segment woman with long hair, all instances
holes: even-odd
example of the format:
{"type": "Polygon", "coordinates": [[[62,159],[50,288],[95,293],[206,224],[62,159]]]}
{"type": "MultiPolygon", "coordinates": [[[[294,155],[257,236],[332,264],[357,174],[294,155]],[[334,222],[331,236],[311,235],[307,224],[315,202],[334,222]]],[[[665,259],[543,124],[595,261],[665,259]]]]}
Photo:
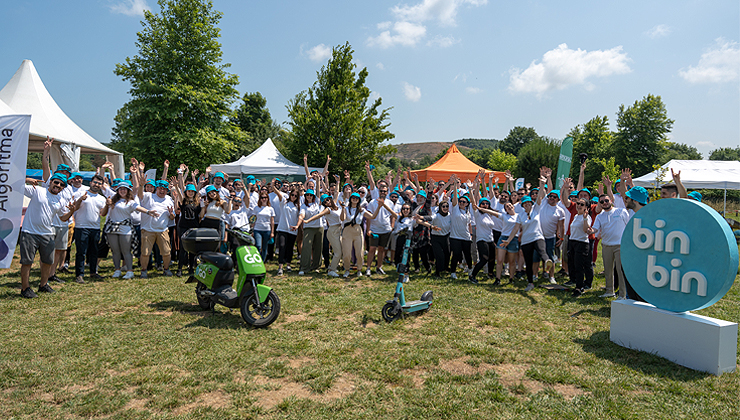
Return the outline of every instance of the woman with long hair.
{"type": "Polygon", "coordinates": [[[518,216],[514,209],[514,205],[508,201],[504,206],[505,211],[498,216],[502,222],[502,232],[497,245],[497,259],[499,263],[496,267],[496,280],[495,284],[500,284],[501,274],[505,263],[509,263],[510,278],[515,277],[511,275],[515,270],[516,264],[516,260],[518,256],[519,246],[517,235],[520,228],[518,221],[518,216]]]}
{"type": "Polygon", "coordinates": [[[271,206],[270,199],[267,188],[263,187],[259,193],[259,198],[256,206],[250,209],[250,216],[255,216],[254,231],[256,246],[260,250],[260,255],[263,261],[266,259],[269,239],[274,238],[274,232],[272,228],[275,216],[275,211],[271,206]]]}
{"type": "Polygon", "coordinates": [[[450,213],[451,218],[450,239],[450,247],[452,256],[450,264],[451,278],[457,279],[456,273],[458,265],[464,258],[468,267],[472,267],[471,249],[472,237],[470,229],[471,215],[469,209],[470,199],[469,195],[464,195],[460,196],[459,180],[454,174],[451,178],[453,185],[450,213]]]}
{"type": "MultiPolygon", "coordinates": [[[[198,197],[196,186],[191,183],[186,185],[182,194],[179,200],[175,200],[176,208],[176,213],[180,213],[177,229],[177,234],[180,239],[186,231],[192,228],[198,228],[200,224],[201,205],[198,197]]],[[[194,270],[195,254],[188,253],[181,249],[178,255],[178,268],[177,275],[181,277],[183,268],[187,266],[188,274],[192,275],[194,270]]]]}
{"type": "Polygon", "coordinates": [[[115,270],[112,277],[117,278],[121,276],[121,261],[122,257],[124,261],[124,266],[127,271],[123,278],[130,279],[134,277],[133,266],[133,256],[131,250],[133,226],[131,216],[134,211],[138,211],[156,217],[156,211],[153,210],[149,211],[137,203],[134,198],[132,185],[127,181],[121,181],[118,185],[115,196],[107,200],[107,205],[101,209],[101,216],[107,216],[107,222],[105,228],[111,250],[115,270]]]}
{"type": "Polygon", "coordinates": [[[352,262],[352,256],[353,248],[357,261],[358,270],[356,275],[361,278],[364,258],[364,232],[362,226],[364,219],[375,219],[379,211],[384,206],[378,206],[374,214],[369,213],[362,204],[362,199],[360,194],[355,192],[350,195],[349,203],[342,203],[342,208],[345,215],[342,234],[342,247],[343,263],[345,270],[344,277],[348,278],[350,274],[350,269],[352,262]]]}
{"type": "Polygon", "coordinates": [[[279,250],[278,259],[278,268],[277,275],[283,275],[284,271],[284,265],[290,271],[290,266],[293,256],[293,250],[296,243],[298,224],[298,216],[301,208],[300,189],[294,185],[287,194],[280,191],[273,182],[272,189],[278,198],[281,207],[280,216],[277,226],[277,230],[276,245],[279,250]]]}
{"type": "Polygon", "coordinates": [[[576,207],[577,213],[574,217],[570,226],[569,251],[573,257],[573,262],[571,276],[571,280],[575,282],[575,288],[573,291],[574,298],[580,296],[584,290],[584,277],[587,284],[591,284],[593,280],[593,268],[591,264],[591,255],[589,251],[589,239],[588,239],[591,223],[591,218],[589,214],[590,206],[588,201],[582,198],[576,200],[576,207]]]}
{"type": "Polygon", "coordinates": [[[328,226],[326,233],[329,242],[334,252],[328,267],[328,275],[332,277],[339,277],[337,271],[339,263],[342,257],[342,245],[341,234],[343,222],[346,218],[346,214],[341,207],[337,206],[333,197],[328,194],[321,195],[321,203],[324,208],[321,212],[304,221],[308,223],[323,216],[328,226]]]}
{"type": "Polygon", "coordinates": [[[301,257],[299,275],[303,275],[308,272],[317,270],[320,266],[322,254],[323,236],[323,228],[320,219],[311,217],[320,213],[321,209],[316,196],[315,190],[309,188],[304,194],[304,202],[305,206],[302,206],[298,219],[298,225],[303,227],[303,245],[301,251],[301,257]]]}
{"type": "Polygon", "coordinates": [[[200,227],[220,230],[224,219],[224,214],[228,214],[230,211],[230,201],[224,200],[222,199],[218,190],[215,186],[210,185],[206,187],[206,197],[201,199],[201,204],[200,219],[201,217],[200,227]]]}
{"type": "Polygon", "coordinates": [[[539,257],[545,264],[546,272],[552,267],[552,261],[547,254],[545,240],[542,232],[539,213],[540,213],[542,199],[546,194],[545,178],[540,176],[539,183],[539,187],[534,202],[531,196],[526,196],[522,198],[521,202],[524,212],[519,214],[519,222],[522,231],[521,240],[521,247],[525,262],[528,284],[525,291],[531,291],[534,287],[534,255],[537,250],[539,257]]]}
{"type": "MultiPolygon", "coordinates": [[[[476,276],[485,265],[488,264],[488,275],[492,278],[494,271],[494,265],[495,258],[489,257],[496,252],[493,232],[494,224],[493,217],[499,217],[501,213],[491,209],[491,199],[487,197],[479,198],[479,184],[478,177],[476,177],[472,191],[473,195],[473,199],[479,202],[476,206],[475,201],[472,204],[474,211],[475,224],[476,234],[476,246],[479,259],[473,270],[469,275],[469,281],[475,284],[478,283],[476,276]]],[[[494,284],[495,285],[501,284],[498,278],[494,284]]],[[[483,175],[479,174],[482,180],[483,175]]]]}

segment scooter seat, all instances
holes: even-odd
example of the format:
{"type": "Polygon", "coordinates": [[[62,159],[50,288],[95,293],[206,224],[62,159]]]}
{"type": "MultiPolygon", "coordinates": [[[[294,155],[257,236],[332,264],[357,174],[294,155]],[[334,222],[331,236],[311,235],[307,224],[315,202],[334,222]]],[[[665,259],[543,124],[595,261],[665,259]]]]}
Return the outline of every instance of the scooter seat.
{"type": "Polygon", "coordinates": [[[232,258],[227,254],[220,253],[216,252],[205,252],[200,254],[201,260],[212,264],[216,266],[220,270],[224,270],[229,271],[233,269],[234,265],[232,258]]]}

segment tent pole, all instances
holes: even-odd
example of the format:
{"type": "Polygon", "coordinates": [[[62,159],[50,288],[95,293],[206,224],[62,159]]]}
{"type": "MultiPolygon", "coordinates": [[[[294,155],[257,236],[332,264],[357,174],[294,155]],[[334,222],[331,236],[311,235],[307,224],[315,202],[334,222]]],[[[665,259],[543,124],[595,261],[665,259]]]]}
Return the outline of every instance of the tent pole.
{"type": "Polygon", "coordinates": [[[726,216],[726,203],[727,189],[725,186],[724,193],[724,197],[723,212],[723,216],[726,216]]]}

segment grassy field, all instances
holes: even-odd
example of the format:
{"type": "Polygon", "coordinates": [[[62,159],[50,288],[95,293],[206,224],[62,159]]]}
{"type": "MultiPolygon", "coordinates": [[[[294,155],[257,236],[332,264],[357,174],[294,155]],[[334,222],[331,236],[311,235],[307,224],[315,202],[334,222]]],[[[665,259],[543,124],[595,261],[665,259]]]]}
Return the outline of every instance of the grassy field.
{"type": "MultiPolygon", "coordinates": [[[[524,294],[524,281],[495,288],[487,281],[476,287],[466,282],[415,276],[406,287],[408,296],[415,300],[426,289],[434,290],[435,303],[429,312],[387,324],[380,318],[381,305],[392,296],[395,282],[393,275],[347,280],[316,276],[273,277],[276,267],[268,264],[269,280],[281,299],[283,313],[271,327],[262,330],[246,327],[236,310],[204,311],[196,304],[193,285],[184,285],[184,278],[157,277],[151,270],[149,280],[108,279],[97,283],[54,285],[58,293],[31,300],[20,299],[17,262],[0,276],[0,415],[1,419],[392,419],[489,419],[493,418],[616,419],[740,418],[740,375],[736,372],[718,377],[684,368],[653,355],[626,349],[609,342],[609,300],[600,298],[603,276],[597,276],[596,287],[577,300],[568,293],[540,288],[524,294]]],[[[735,322],[740,321],[740,285],[738,281],[719,303],[697,313],[735,322]]],[[[104,263],[101,274],[111,275],[110,263],[104,263]]],[[[37,287],[38,270],[31,275],[37,287]]]]}

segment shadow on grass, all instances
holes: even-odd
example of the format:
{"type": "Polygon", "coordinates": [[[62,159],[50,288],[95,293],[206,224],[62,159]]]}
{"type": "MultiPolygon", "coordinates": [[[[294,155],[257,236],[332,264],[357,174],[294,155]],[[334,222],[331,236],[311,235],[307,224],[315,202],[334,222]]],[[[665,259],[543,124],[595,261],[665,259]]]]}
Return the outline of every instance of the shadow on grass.
{"type": "Polygon", "coordinates": [[[575,343],[582,345],[584,351],[593,354],[598,357],[643,373],[647,375],[680,381],[689,382],[700,380],[713,375],[708,373],[696,371],[679,365],[659,356],[645,352],[630,349],[617,345],[609,340],[609,331],[600,331],[593,334],[587,339],[574,339],[575,343]]]}
{"type": "Polygon", "coordinates": [[[184,326],[187,327],[200,327],[230,329],[240,328],[247,325],[241,319],[238,309],[234,310],[220,306],[215,307],[214,310],[203,310],[199,305],[177,301],[162,301],[146,305],[149,307],[159,311],[175,311],[198,318],[196,320],[184,326]]]}

